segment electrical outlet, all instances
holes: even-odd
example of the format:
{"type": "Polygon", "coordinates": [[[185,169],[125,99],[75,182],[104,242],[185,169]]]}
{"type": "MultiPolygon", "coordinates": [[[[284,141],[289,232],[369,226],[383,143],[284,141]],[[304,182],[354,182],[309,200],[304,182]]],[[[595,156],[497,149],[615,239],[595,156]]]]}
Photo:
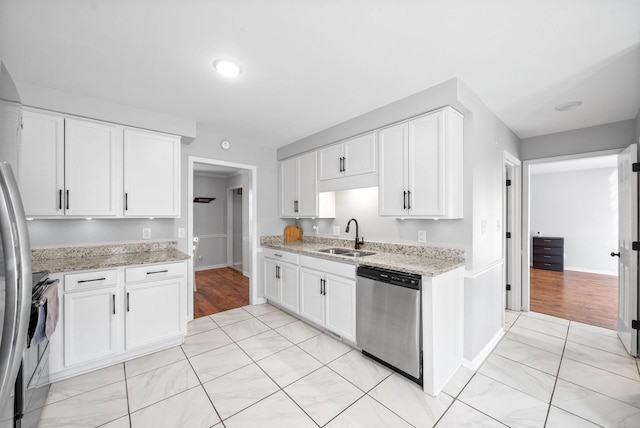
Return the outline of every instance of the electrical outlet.
{"type": "Polygon", "coordinates": [[[178,238],[185,238],[185,228],[178,228],[178,238]]]}
{"type": "Polygon", "coordinates": [[[143,228],[142,231],[142,239],[151,239],[151,229],[149,228],[143,228]]]}
{"type": "Polygon", "coordinates": [[[203,260],[203,256],[201,255],[200,254],[197,258],[198,261],[202,261],[203,260]]]}
{"type": "Polygon", "coordinates": [[[333,226],[333,236],[340,236],[340,226],[333,226]]]}
{"type": "Polygon", "coordinates": [[[487,222],[486,220],[482,220],[481,223],[481,235],[486,235],[487,233],[487,222]]]}
{"type": "Polygon", "coordinates": [[[419,230],[418,233],[417,241],[420,243],[426,243],[426,230],[419,230]]]}

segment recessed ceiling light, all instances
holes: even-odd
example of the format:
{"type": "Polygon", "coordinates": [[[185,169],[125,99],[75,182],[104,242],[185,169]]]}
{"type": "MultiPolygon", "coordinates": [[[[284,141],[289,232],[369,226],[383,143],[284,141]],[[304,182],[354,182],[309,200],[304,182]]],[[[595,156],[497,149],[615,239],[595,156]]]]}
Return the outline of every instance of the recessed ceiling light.
{"type": "Polygon", "coordinates": [[[213,64],[215,68],[219,73],[225,77],[232,78],[237,77],[242,71],[242,69],[239,64],[238,64],[232,60],[226,59],[217,59],[213,64]]]}
{"type": "Polygon", "coordinates": [[[560,111],[567,111],[575,109],[579,107],[583,104],[582,101],[571,101],[573,102],[569,102],[561,104],[560,104],[554,107],[555,110],[560,111]]]}

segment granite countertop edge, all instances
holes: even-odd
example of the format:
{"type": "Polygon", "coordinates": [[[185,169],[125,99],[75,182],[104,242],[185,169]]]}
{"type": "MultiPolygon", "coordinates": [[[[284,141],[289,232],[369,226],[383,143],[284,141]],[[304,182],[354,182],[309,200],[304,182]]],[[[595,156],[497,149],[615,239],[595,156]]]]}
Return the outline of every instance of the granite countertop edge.
{"type": "Polygon", "coordinates": [[[374,255],[359,257],[344,256],[319,252],[332,246],[326,243],[320,243],[298,242],[293,243],[275,242],[261,242],[263,248],[279,249],[285,251],[356,265],[364,265],[384,268],[427,276],[434,277],[465,266],[464,259],[455,258],[451,259],[419,256],[376,251],[374,255]]]}
{"type": "Polygon", "coordinates": [[[127,252],[128,253],[101,255],[80,256],[49,258],[34,257],[32,260],[32,269],[34,272],[41,271],[47,271],[51,273],[73,272],[91,270],[114,268],[129,266],[134,266],[172,262],[188,260],[190,256],[174,248],[168,248],[155,251],[127,252]]]}

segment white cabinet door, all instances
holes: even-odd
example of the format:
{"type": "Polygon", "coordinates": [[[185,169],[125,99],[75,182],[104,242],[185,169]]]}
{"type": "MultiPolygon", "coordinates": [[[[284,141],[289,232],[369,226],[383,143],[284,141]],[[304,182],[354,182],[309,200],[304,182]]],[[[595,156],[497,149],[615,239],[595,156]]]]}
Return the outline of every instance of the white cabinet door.
{"type": "Polygon", "coordinates": [[[280,188],[281,192],[280,203],[280,212],[281,216],[296,216],[297,200],[298,179],[297,174],[298,162],[297,158],[292,158],[280,162],[280,188]]]}
{"type": "Polygon", "coordinates": [[[172,338],[182,334],[182,307],[181,290],[184,286],[184,279],[174,279],[176,280],[155,281],[126,286],[125,305],[126,316],[125,343],[126,350],[153,344],[159,341],[172,338]]]}
{"type": "Polygon", "coordinates": [[[335,179],[343,176],[343,163],[342,159],[343,155],[343,144],[337,144],[323,148],[318,151],[319,157],[319,179],[322,180],[335,179]]]}
{"type": "Polygon", "coordinates": [[[264,259],[264,269],[265,297],[271,301],[280,302],[280,285],[278,277],[279,266],[274,260],[264,259]]]}
{"type": "Polygon", "coordinates": [[[63,214],[64,169],[64,121],[63,117],[42,114],[25,110],[23,114],[23,126],[21,143],[18,149],[18,167],[16,172],[18,179],[24,209],[27,216],[55,216],[63,214]]]}
{"type": "Polygon", "coordinates": [[[280,162],[280,213],[281,217],[314,217],[318,215],[317,169],[317,152],[312,152],[307,154],[286,160],[280,162]]]}
{"type": "Polygon", "coordinates": [[[326,318],[325,327],[329,330],[348,340],[355,341],[355,294],[356,282],[351,280],[328,274],[326,274],[326,292],[325,296],[326,314],[326,318]]]}
{"type": "Polygon", "coordinates": [[[409,145],[408,158],[409,162],[408,177],[408,188],[410,193],[408,197],[408,207],[410,215],[423,216],[445,216],[445,150],[444,127],[444,110],[433,114],[424,116],[409,122],[409,145]]]}
{"type": "Polygon", "coordinates": [[[325,316],[325,301],[323,293],[322,295],[323,288],[324,274],[317,271],[304,268],[300,268],[300,315],[321,326],[324,326],[325,316]]]}
{"type": "Polygon", "coordinates": [[[179,193],[180,173],[180,142],[178,137],[129,129],[124,129],[124,185],[125,199],[124,216],[178,217],[180,213],[179,193]]]}
{"type": "Polygon", "coordinates": [[[351,176],[376,172],[376,133],[369,133],[344,142],[344,158],[343,167],[345,176],[351,176]]]}
{"type": "Polygon", "coordinates": [[[64,334],[64,363],[67,367],[117,354],[119,352],[118,345],[118,325],[117,318],[121,315],[121,311],[116,306],[116,286],[94,290],[72,293],[66,293],[63,298],[64,334]]]}
{"type": "Polygon", "coordinates": [[[279,263],[279,274],[281,286],[281,293],[280,304],[284,307],[295,313],[299,313],[299,303],[298,280],[298,267],[296,266],[285,263],[279,263]]]}
{"type": "Polygon", "coordinates": [[[402,216],[407,214],[407,157],[408,135],[408,127],[407,123],[402,123],[391,127],[383,129],[379,131],[379,146],[380,154],[379,177],[379,215],[397,215],[402,216]]]}
{"type": "Polygon", "coordinates": [[[74,119],[65,119],[65,209],[66,215],[70,215],[90,217],[95,216],[114,216],[118,214],[118,197],[121,193],[120,188],[122,181],[122,128],[106,124],[74,119]]]}
{"type": "Polygon", "coordinates": [[[318,215],[318,202],[317,179],[317,152],[312,152],[307,154],[303,155],[298,158],[298,209],[297,216],[304,217],[314,217],[318,215]]]}

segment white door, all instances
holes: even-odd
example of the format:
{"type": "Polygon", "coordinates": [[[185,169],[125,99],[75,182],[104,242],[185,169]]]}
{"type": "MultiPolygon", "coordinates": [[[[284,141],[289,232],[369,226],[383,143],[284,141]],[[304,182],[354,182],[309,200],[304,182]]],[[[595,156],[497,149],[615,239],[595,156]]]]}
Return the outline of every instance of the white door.
{"type": "Polygon", "coordinates": [[[127,350],[152,344],[167,339],[175,337],[181,334],[181,288],[185,286],[183,280],[177,280],[155,281],[131,286],[127,286],[125,298],[125,323],[126,327],[125,334],[125,345],[127,350]]]}
{"type": "Polygon", "coordinates": [[[60,216],[64,214],[63,205],[64,177],[64,121],[62,117],[46,115],[28,111],[23,111],[23,127],[21,144],[18,148],[18,182],[26,216],[60,216]]]}
{"type": "Polygon", "coordinates": [[[265,297],[268,299],[276,302],[280,302],[280,282],[278,277],[279,269],[280,269],[278,265],[275,261],[268,259],[264,259],[264,273],[265,293],[265,297]]]}
{"type": "Polygon", "coordinates": [[[279,274],[281,286],[281,297],[280,301],[281,305],[295,313],[299,313],[298,273],[298,267],[296,266],[281,262],[279,274]]]}
{"type": "Polygon", "coordinates": [[[142,216],[165,217],[179,216],[179,156],[180,142],[177,137],[126,129],[124,133],[124,187],[125,197],[124,216],[142,216]]]}
{"type": "Polygon", "coordinates": [[[380,154],[379,163],[379,215],[396,215],[403,216],[408,214],[406,201],[407,183],[406,174],[407,162],[407,144],[408,126],[406,122],[379,131],[379,150],[380,154]]]}
{"type": "Polygon", "coordinates": [[[344,157],[343,168],[345,172],[345,176],[351,176],[376,172],[376,143],[375,139],[376,133],[374,132],[344,142],[344,157]]]}
{"type": "Polygon", "coordinates": [[[323,293],[325,288],[324,281],[324,274],[317,271],[301,268],[300,271],[300,315],[321,326],[324,326],[325,317],[324,316],[324,309],[325,301],[323,293]]]}
{"type": "Polygon", "coordinates": [[[408,183],[408,206],[410,215],[423,216],[445,216],[445,170],[444,110],[433,114],[427,115],[409,122],[409,138],[408,161],[409,166],[408,183]]]}
{"type": "Polygon", "coordinates": [[[300,156],[298,159],[297,180],[298,178],[297,216],[314,217],[318,215],[318,203],[317,180],[317,152],[313,152],[300,156]]]}
{"type": "Polygon", "coordinates": [[[343,176],[343,163],[342,159],[343,155],[343,144],[337,144],[319,150],[319,179],[322,180],[335,179],[343,176]]]}
{"type": "Polygon", "coordinates": [[[117,212],[117,198],[121,193],[120,187],[122,182],[122,128],[105,124],[73,119],[65,119],[65,211],[67,215],[88,216],[115,216],[117,212]]]}
{"type": "Polygon", "coordinates": [[[325,295],[326,315],[326,328],[335,333],[348,340],[355,341],[355,291],[356,285],[355,281],[327,274],[326,277],[326,291],[325,295]]]}
{"type": "Polygon", "coordinates": [[[117,318],[121,312],[116,306],[116,287],[111,287],[94,290],[72,293],[65,293],[64,298],[64,363],[67,367],[113,355],[118,352],[117,318]]]}
{"type": "Polygon", "coordinates": [[[280,187],[281,191],[280,198],[280,216],[295,216],[296,214],[295,210],[297,197],[297,172],[298,158],[292,158],[280,162],[280,187]]]}
{"type": "Polygon", "coordinates": [[[632,249],[632,242],[638,241],[638,173],[632,172],[632,166],[637,160],[637,146],[633,144],[623,151],[618,158],[619,233],[619,250],[618,301],[618,335],[630,355],[634,356],[638,355],[638,331],[632,328],[632,320],[638,320],[638,252],[632,249]]]}

